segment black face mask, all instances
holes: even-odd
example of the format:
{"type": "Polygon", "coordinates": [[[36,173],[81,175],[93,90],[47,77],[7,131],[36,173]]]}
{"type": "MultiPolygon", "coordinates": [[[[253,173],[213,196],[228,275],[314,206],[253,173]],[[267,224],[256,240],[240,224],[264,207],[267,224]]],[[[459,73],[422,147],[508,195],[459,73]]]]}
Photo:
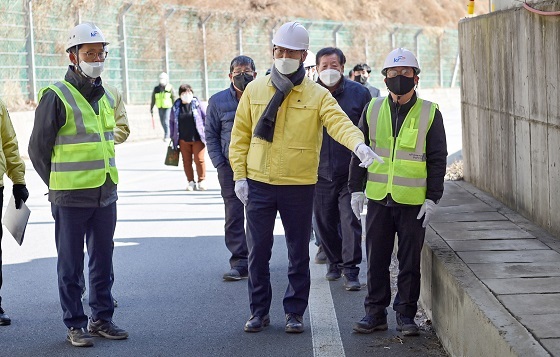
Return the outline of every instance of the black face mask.
{"type": "Polygon", "coordinates": [[[248,83],[252,81],[254,78],[252,74],[241,73],[238,75],[233,77],[233,83],[236,88],[241,91],[244,91],[248,83]]]}
{"type": "Polygon", "coordinates": [[[386,83],[388,90],[397,95],[402,95],[406,94],[412,90],[415,86],[414,77],[408,77],[401,75],[399,75],[393,78],[386,78],[386,83]]]}
{"type": "Polygon", "coordinates": [[[356,75],[358,76],[354,76],[354,81],[361,83],[362,85],[366,83],[367,82],[367,78],[361,75],[356,75]]]}

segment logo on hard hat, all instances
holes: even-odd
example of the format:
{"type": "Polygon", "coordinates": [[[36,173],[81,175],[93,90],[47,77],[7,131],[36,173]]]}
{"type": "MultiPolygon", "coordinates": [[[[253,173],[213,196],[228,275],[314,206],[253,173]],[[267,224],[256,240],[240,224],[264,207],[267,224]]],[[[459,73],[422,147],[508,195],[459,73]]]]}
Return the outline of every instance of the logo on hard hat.
{"type": "Polygon", "coordinates": [[[394,58],[394,63],[397,63],[401,61],[402,60],[406,60],[406,57],[401,55],[397,56],[399,57],[394,58]]]}
{"type": "Polygon", "coordinates": [[[91,38],[92,37],[95,37],[99,34],[98,31],[94,31],[90,33],[91,38]]]}

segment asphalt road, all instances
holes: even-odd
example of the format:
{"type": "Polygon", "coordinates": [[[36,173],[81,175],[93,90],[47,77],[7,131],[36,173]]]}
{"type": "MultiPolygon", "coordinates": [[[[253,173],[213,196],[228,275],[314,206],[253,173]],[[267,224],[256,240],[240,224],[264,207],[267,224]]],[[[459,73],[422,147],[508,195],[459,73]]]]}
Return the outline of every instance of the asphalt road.
{"type": "MultiPolygon", "coordinates": [[[[166,144],[160,141],[124,143],[117,147],[117,163],[120,173],[118,212],[114,258],[115,281],[113,293],[119,304],[114,316],[115,324],[130,331],[130,339],[122,341],[112,341],[96,337],[94,348],[75,348],[65,341],[66,332],[58,299],[54,237],[54,225],[46,195],[47,189],[28,162],[26,178],[31,195],[27,203],[32,211],[23,246],[18,246],[5,229],[3,243],[4,285],[2,289],[3,306],[12,319],[12,326],[0,327],[0,356],[302,356],[446,356],[430,327],[423,326],[420,337],[404,337],[396,331],[394,313],[389,313],[389,330],[369,335],[354,334],[351,325],[362,318],[365,289],[358,292],[345,292],[341,281],[328,283],[324,278],[325,265],[311,265],[312,290],[308,309],[304,317],[305,332],[299,335],[285,334],[282,297],[287,285],[287,255],[282,226],[278,218],[275,228],[275,243],[270,267],[273,290],[271,325],[261,333],[251,334],[243,332],[243,326],[250,314],[246,280],[239,282],[224,282],[221,277],[228,268],[229,254],[223,240],[223,207],[216,172],[207,160],[209,190],[202,192],[185,192],[187,183],[182,169],[163,165],[166,144]]],[[[11,189],[9,180],[5,179],[5,202],[11,189]]],[[[366,281],[364,260],[360,276],[362,283],[366,281]]],[[[420,315],[417,321],[423,324],[425,320],[420,315]]]]}

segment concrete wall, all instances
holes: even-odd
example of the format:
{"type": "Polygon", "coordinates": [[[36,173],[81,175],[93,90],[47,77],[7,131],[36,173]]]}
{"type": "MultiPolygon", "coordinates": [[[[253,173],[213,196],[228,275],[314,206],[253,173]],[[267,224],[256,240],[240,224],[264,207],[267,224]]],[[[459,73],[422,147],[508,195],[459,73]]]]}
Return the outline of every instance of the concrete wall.
{"type": "MultiPolygon", "coordinates": [[[[506,204],[556,235],[560,237],[560,188],[560,77],[560,16],[543,16],[532,13],[521,7],[464,20],[459,25],[459,33],[462,83],[461,92],[463,127],[463,156],[465,160],[464,174],[467,181],[488,192],[506,204]]],[[[536,7],[543,10],[558,10],[558,2],[540,2],[536,7]]]]}

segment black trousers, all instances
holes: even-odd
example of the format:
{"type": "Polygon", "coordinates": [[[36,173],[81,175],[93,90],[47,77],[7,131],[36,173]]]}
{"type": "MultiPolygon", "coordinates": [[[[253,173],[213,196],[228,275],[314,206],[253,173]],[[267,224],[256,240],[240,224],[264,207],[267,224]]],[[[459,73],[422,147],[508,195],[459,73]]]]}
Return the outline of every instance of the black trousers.
{"type": "Polygon", "coordinates": [[[314,201],[314,214],[317,225],[316,228],[320,237],[323,249],[330,264],[335,264],[339,266],[345,274],[351,273],[355,274],[359,274],[359,265],[362,259],[361,240],[361,236],[362,230],[360,222],[354,214],[351,207],[351,195],[348,190],[347,184],[348,180],[347,176],[334,178],[332,182],[320,177],[316,185],[314,201]]]}
{"type": "Polygon", "coordinates": [[[81,300],[82,289],[79,284],[80,276],[83,276],[84,262],[84,236],[86,242],[89,259],[89,305],[91,309],[93,319],[111,321],[114,312],[113,299],[111,293],[113,282],[112,271],[113,237],[116,224],[116,202],[106,207],[94,207],[90,208],[58,206],[51,203],[52,214],[55,221],[55,238],[58,256],[57,263],[58,284],[60,301],[63,312],[63,321],[67,327],[81,328],[86,327],[88,318],[84,312],[81,300]]]}
{"type": "Polygon", "coordinates": [[[251,315],[256,316],[263,316],[269,313],[272,297],[269,262],[271,257],[274,238],[273,231],[277,213],[279,213],[285,232],[285,236],[288,252],[288,286],[284,295],[283,304],[285,313],[294,313],[302,316],[307,308],[310,289],[309,252],[309,239],[311,232],[311,226],[314,185],[272,185],[248,179],[247,230],[247,242],[249,250],[249,267],[248,285],[251,315]]]}
{"type": "Polygon", "coordinates": [[[418,220],[417,216],[421,206],[395,206],[389,207],[370,200],[368,204],[366,223],[366,245],[368,269],[367,280],[368,291],[365,300],[365,308],[366,314],[372,316],[384,314],[391,301],[390,273],[389,269],[394,245],[395,233],[398,237],[398,251],[397,256],[399,267],[397,286],[398,290],[393,303],[393,309],[406,317],[414,317],[417,311],[417,304],[420,292],[420,258],[425,235],[425,228],[422,228],[422,219],[418,220]]]}
{"type": "Polygon", "coordinates": [[[248,253],[247,242],[244,225],[245,217],[244,213],[245,209],[243,203],[239,200],[234,191],[235,183],[233,179],[233,172],[229,163],[221,166],[217,169],[219,182],[221,187],[221,195],[223,199],[225,208],[225,223],[224,227],[225,235],[225,242],[227,249],[232,253],[229,262],[231,267],[241,272],[246,272],[248,264],[248,253]]]}

